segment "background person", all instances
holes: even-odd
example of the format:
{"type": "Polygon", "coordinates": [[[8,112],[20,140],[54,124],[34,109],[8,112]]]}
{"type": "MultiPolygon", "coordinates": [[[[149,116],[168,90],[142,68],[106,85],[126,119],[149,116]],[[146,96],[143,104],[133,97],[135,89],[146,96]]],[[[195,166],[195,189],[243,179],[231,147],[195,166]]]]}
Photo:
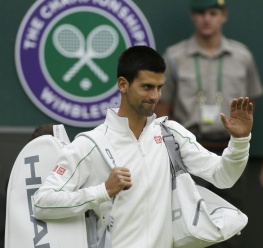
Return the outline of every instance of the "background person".
{"type": "MultiPolygon", "coordinates": [[[[191,18],[193,22],[195,30],[191,37],[167,48],[164,54],[167,66],[165,75],[166,79],[165,86],[162,91],[162,95],[156,111],[158,116],[166,115],[175,120],[196,135],[197,141],[209,150],[220,155],[227,146],[229,139],[229,134],[220,123],[220,112],[226,113],[227,117],[229,114],[229,105],[232,99],[242,96],[248,96],[255,104],[255,100],[262,95],[262,88],[258,72],[252,55],[248,49],[242,43],[228,39],[223,34],[223,26],[227,20],[228,16],[225,0],[192,0],[190,8],[191,10],[191,18]]],[[[244,175],[233,188],[219,191],[211,185],[196,179],[201,184],[208,187],[238,207],[243,209],[242,200],[244,189],[244,175]]],[[[222,243],[218,246],[224,245],[228,248],[235,247],[241,248],[241,244],[222,243]]]]}
{"type": "Polygon", "coordinates": [[[242,43],[225,38],[222,33],[223,24],[227,21],[227,12],[224,0],[191,0],[191,16],[195,27],[195,31],[192,37],[177,44],[171,46],[166,49],[164,56],[167,65],[165,86],[162,90],[162,95],[156,111],[158,115],[168,115],[180,123],[196,135],[198,140],[206,147],[221,152],[226,146],[229,139],[229,135],[220,123],[220,111],[229,115],[229,105],[233,98],[237,98],[244,95],[250,97],[252,102],[262,95],[262,88],[258,72],[253,58],[250,52],[242,43]]]}

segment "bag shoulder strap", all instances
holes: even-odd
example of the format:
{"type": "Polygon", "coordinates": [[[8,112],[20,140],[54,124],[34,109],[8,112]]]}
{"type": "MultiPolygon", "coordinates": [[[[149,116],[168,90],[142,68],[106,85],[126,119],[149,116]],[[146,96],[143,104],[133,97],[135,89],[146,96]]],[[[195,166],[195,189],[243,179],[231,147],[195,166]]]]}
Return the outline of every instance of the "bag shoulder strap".
{"type": "Polygon", "coordinates": [[[75,137],[84,136],[90,139],[97,147],[101,155],[104,159],[105,161],[111,168],[112,170],[115,166],[120,165],[121,165],[120,158],[116,155],[115,151],[112,147],[108,140],[103,133],[96,129],[93,129],[93,130],[86,132],[80,133],[75,137]]]}
{"type": "Polygon", "coordinates": [[[62,147],[63,147],[67,146],[70,142],[70,140],[65,129],[64,125],[62,124],[56,124],[58,125],[53,125],[53,137],[59,142],[62,147]]]}
{"type": "Polygon", "coordinates": [[[166,120],[162,121],[164,122],[160,122],[161,129],[164,143],[165,143],[169,157],[170,161],[171,172],[172,176],[172,189],[175,189],[176,187],[176,173],[180,171],[186,173],[188,173],[187,169],[182,160],[178,142],[175,139],[173,135],[168,126],[166,126],[165,122],[166,120]]]}
{"type": "MultiPolygon", "coordinates": [[[[97,235],[95,231],[96,229],[96,216],[92,210],[87,211],[86,216],[87,222],[89,225],[88,231],[89,247],[100,248],[112,248],[111,239],[111,230],[114,223],[114,219],[112,215],[116,205],[117,204],[113,204],[111,212],[108,219],[108,222],[101,238],[97,245],[97,235]]],[[[78,135],[75,137],[84,136],[90,139],[97,147],[101,155],[105,161],[112,169],[116,166],[121,164],[120,158],[116,155],[115,151],[112,147],[108,140],[103,133],[96,129],[94,129],[91,131],[85,132],[78,135]]],[[[115,203],[117,200],[115,198],[115,203]]],[[[113,202],[114,203],[114,199],[113,202]]]]}
{"type": "Polygon", "coordinates": [[[162,132],[163,139],[165,143],[169,156],[170,159],[173,166],[176,171],[177,172],[181,170],[185,172],[187,172],[187,169],[182,160],[178,142],[175,139],[172,133],[169,128],[169,127],[166,126],[165,121],[160,123],[162,132]]]}

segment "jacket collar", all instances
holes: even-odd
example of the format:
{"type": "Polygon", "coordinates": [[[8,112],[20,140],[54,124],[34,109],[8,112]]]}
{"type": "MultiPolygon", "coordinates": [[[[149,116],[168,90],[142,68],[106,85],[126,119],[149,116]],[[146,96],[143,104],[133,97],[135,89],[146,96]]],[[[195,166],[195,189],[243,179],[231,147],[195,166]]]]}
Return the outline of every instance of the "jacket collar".
{"type": "MultiPolygon", "coordinates": [[[[116,130],[119,132],[129,132],[131,131],[129,127],[129,122],[127,117],[123,117],[118,115],[118,108],[110,108],[112,109],[108,109],[105,121],[105,124],[111,128],[116,130]]],[[[151,115],[153,116],[147,117],[147,122],[144,128],[144,129],[149,127],[148,126],[152,124],[156,118],[156,116],[155,114],[151,115]]]]}

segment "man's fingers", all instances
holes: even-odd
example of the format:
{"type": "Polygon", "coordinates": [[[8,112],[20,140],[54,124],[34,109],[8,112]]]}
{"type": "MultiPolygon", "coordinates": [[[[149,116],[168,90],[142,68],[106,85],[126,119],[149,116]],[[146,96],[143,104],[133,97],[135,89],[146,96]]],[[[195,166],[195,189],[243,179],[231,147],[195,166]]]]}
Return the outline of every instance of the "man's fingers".
{"type": "Polygon", "coordinates": [[[131,180],[129,181],[124,181],[123,184],[122,190],[127,190],[131,188],[132,187],[132,183],[131,180]]]}
{"type": "Polygon", "coordinates": [[[118,171],[119,174],[125,176],[130,177],[131,176],[130,172],[128,168],[120,167],[116,167],[112,170],[114,170],[118,171]]]}
{"type": "Polygon", "coordinates": [[[237,99],[233,99],[233,100],[230,107],[230,111],[233,112],[237,109],[237,102],[238,100],[237,99]]]}
{"type": "Polygon", "coordinates": [[[248,114],[252,115],[253,113],[253,104],[248,97],[246,97],[243,103],[243,105],[244,107],[242,108],[248,112],[248,114]]]}
{"type": "Polygon", "coordinates": [[[122,167],[117,167],[113,168],[113,169],[111,173],[116,175],[120,180],[126,178],[127,178],[127,179],[131,177],[131,175],[129,169],[122,167]]]}
{"type": "Polygon", "coordinates": [[[227,127],[228,123],[227,119],[225,115],[226,114],[221,113],[220,115],[221,119],[222,122],[225,127],[227,127]]]}
{"type": "Polygon", "coordinates": [[[253,103],[249,102],[247,109],[248,112],[251,116],[253,113],[253,103]]]}
{"type": "Polygon", "coordinates": [[[249,112],[247,113],[252,114],[253,112],[253,105],[251,101],[250,103],[250,99],[247,97],[245,97],[243,102],[242,107],[243,110],[249,112]]]}
{"type": "Polygon", "coordinates": [[[253,104],[251,103],[249,98],[247,97],[243,98],[245,97],[241,97],[237,99],[233,99],[233,100],[231,104],[231,112],[234,112],[236,110],[242,110],[246,111],[250,114],[253,114],[253,104]]]}
{"type": "Polygon", "coordinates": [[[249,102],[249,98],[247,96],[243,101],[242,105],[242,109],[245,111],[249,110],[248,109],[249,102]]]}
{"type": "Polygon", "coordinates": [[[125,191],[131,188],[132,185],[128,186],[127,186],[123,188],[123,191],[125,191]]]}
{"type": "Polygon", "coordinates": [[[238,107],[235,107],[239,110],[241,110],[243,105],[244,98],[242,97],[240,97],[237,101],[236,106],[238,107]]]}
{"type": "Polygon", "coordinates": [[[119,193],[121,190],[125,190],[129,189],[132,185],[131,180],[131,175],[129,169],[122,167],[116,167],[112,169],[112,170],[109,177],[105,183],[106,189],[110,197],[112,197],[119,193]]]}
{"type": "Polygon", "coordinates": [[[122,173],[118,175],[120,184],[121,185],[123,190],[127,190],[128,189],[132,186],[131,179],[131,175],[129,171],[122,171],[122,173]]]}

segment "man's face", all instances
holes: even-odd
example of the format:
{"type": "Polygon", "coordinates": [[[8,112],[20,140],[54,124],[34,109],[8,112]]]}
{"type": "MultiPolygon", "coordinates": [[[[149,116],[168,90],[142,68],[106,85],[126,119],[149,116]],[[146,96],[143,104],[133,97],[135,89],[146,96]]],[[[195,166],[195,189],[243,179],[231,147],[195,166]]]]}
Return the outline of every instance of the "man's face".
{"type": "Polygon", "coordinates": [[[221,32],[222,25],[226,22],[227,18],[227,14],[226,10],[222,10],[215,8],[211,8],[201,12],[193,12],[191,16],[192,16],[193,23],[194,22],[197,34],[208,38],[221,32]]]}
{"type": "Polygon", "coordinates": [[[134,80],[131,84],[127,84],[126,93],[125,95],[126,99],[126,108],[134,114],[138,116],[151,116],[153,113],[161,95],[161,89],[164,83],[164,73],[157,73],[150,71],[146,70],[142,70],[134,80]]]}

